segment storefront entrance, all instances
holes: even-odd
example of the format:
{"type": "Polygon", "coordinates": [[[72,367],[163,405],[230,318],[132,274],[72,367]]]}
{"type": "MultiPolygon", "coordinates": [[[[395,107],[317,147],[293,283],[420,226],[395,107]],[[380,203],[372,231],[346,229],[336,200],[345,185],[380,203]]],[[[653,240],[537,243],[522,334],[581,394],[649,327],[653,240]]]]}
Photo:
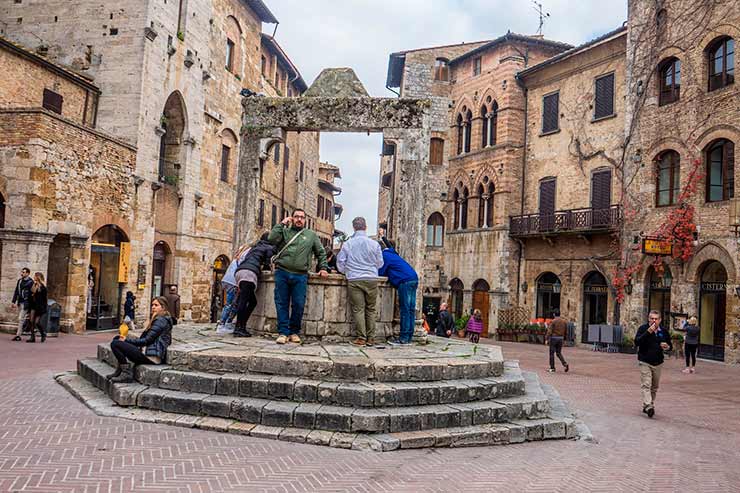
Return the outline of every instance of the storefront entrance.
{"type": "Polygon", "coordinates": [[[121,318],[121,301],[124,284],[127,280],[127,268],[129,260],[130,244],[126,235],[121,229],[114,225],[106,225],[94,233],[92,240],[90,262],[88,273],[87,329],[96,330],[111,329],[119,325],[121,318]]]}
{"type": "Polygon", "coordinates": [[[210,321],[214,322],[218,321],[221,315],[221,311],[225,305],[226,301],[226,292],[221,282],[230,262],[226,256],[222,255],[214,260],[213,269],[212,294],[211,305],[211,311],[210,321]]]}
{"type": "Polygon", "coordinates": [[[483,331],[481,335],[483,337],[488,337],[488,331],[490,299],[489,295],[490,287],[488,283],[482,279],[478,279],[473,285],[473,310],[477,309],[481,311],[481,315],[483,323],[483,331]]]}
{"type": "Polygon", "coordinates": [[[583,295],[582,342],[599,342],[588,340],[588,326],[592,324],[607,324],[608,286],[604,277],[598,272],[595,271],[588,274],[584,280],[583,295]]]}
{"type": "Polygon", "coordinates": [[[662,278],[651,265],[648,272],[648,311],[656,310],[660,313],[662,322],[660,323],[666,328],[670,327],[671,321],[671,297],[672,275],[670,270],[666,265],[662,278]]]}
{"type": "Polygon", "coordinates": [[[561,283],[557,275],[551,272],[547,272],[540,275],[536,283],[536,318],[548,319],[553,318],[553,313],[560,310],[560,301],[561,283]]]}
{"type": "Polygon", "coordinates": [[[440,297],[430,297],[424,296],[422,300],[422,311],[426,318],[427,323],[429,326],[432,333],[436,330],[437,323],[440,305],[440,297]]]}
{"type": "Polygon", "coordinates": [[[727,274],[723,265],[715,260],[707,264],[702,271],[700,287],[699,322],[701,330],[698,353],[699,357],[720,361],[724,361],[724,351],[725,339],[727,274]]]}

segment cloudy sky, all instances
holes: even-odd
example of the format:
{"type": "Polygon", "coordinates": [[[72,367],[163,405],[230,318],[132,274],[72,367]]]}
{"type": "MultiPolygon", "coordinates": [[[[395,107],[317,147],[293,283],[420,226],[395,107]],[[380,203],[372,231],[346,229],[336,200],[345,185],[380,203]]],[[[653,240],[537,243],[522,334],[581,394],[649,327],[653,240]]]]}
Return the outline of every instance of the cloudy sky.
{"type": "MultiPolygon", "coordinates": [[[[538,16],[530,0],[266,0],[267,5],[280,21],[276,38],[297,66],[309,85],[324,67],[353,67],[371,96],[394,97],[384,86],[389,53],[408,49],[495,38],[509,31],[524,34],[534,34],[538,27],[538,16]]],[[[346,211],[336,227],[351,232],[351,218],[360,215],[366,216],[371,231],[375,230],[381,141],[380,134],[321,134],[321,159],[341,166],[343,192],[339,199],[346,211]]],[[[579,45],[619,26],[626,20],[626,0],[540,0],[544,10],[550,14],[543,31],[547,38],[579,45]]],[[[263,29],[271,34],[274,26],[266,24],[263,29]]]]}

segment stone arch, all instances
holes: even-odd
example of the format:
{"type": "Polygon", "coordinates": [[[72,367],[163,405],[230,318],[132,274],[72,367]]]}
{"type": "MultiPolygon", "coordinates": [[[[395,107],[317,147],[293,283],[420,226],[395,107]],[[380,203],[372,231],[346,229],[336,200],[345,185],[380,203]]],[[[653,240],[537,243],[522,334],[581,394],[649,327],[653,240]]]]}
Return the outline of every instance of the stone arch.
{"type": "Polygon", "coordinates": [[[186,157],[184,141],[187,135],[188,122],[186,105],[182,94],[176,90],[169,95],[165,103],[160,121],[160,126],[163,131],[160,137],[158,174],[160,180],[177,186],[186,157]]]}
{"type": "Polygon", "coordinates": [[[703,51],[712,44],[712,42],[718,39],[718,38],[727,37],[733,38],[736,42],[740,41],[740,27],[727,23],[723,24],[720,24],[707,30],[701,40],[697,45],[703,51]]]}
{"type": "Polygon", "coordinates": [[[664,137],[654,142],[652,146],[645,152],[644,159],[653,162],[657,156],[668,150],[675,150],[681,156],[682,160],[690,158],[691,153],[687,144],[681,139],[674,137],[664,137]]]}
{"type": "Polygon", "coordinates": [[[487,87],[484,91],[480,99],[481,105],[485,105],[488,110],[490,111],[492,104],[497,101],[496,93],[492,87],[487,87]],[[490,98],[490,101],[487,99],[490,98]]]}
{"type": "Polygon", "coordinates": [[[466,94],[466,96],[464,96],[456,103],[455,108],[451,114],[451,118],[450,125],[454,128],[457,124],[457,119],[458,115],[462,115],[469,110],[471,110],[476,107],[466,94]],[[462,110],[465,109],[465,111],[462,110]]]}
{"type": "Polygon", "coordinates": [[[696,253],[688,265],[686,277],[687,282],[698,283],[700,279],[702,269],[705,264],[711,261],[718,261],[723,265],[727,273],[729,284],[734,284],[736,279],[737,273],[736,266],[730,254],[720,245],[714,241],[710,241],[699,247],[696,253]]]}
{"type": "Polygon", "coordinates": [[[242,27],[234,16],[230,15],[226,17],[224,25],[224,30],[226,38],[224,47],[225,61],[224,66],[235,75],[242,76],[242,62],[243,58],[242,41],[242,27]]]}
{"type": "Polygon", "coordinates": [[[119,216],[108,213],[103,214],[95,214],[93,218],[92,227],[90,233],[91,238],[98,230],[107,225],[115,225],[127,238],[131,237],[130,231],[131,229],[128,222],[119,216]]]}
{"type": "Polygon", "coordinates": [[[716,140],[721,139],[726,139],[736,143],[740,142],[740,128],[729,124],[719,124],[711,127],[705,130],[701,135],[696,138],[695,143],[696,147],[700,150],[705,149],[707,145],[716,140]]]}

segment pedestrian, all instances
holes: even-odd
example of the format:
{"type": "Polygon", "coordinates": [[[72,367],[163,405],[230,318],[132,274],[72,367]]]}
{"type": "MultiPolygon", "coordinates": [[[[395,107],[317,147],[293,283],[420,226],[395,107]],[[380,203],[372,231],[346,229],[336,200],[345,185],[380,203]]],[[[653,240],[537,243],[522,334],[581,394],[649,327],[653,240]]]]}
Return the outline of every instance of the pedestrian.
{"type": "Polygon", "coordinates": [[[46,338],[46,329],[41,322],[41,318],[47,313],[48,297],[48,293],[43,274],[37,271],[34,275],[33,285],[31,289],[30,318],[30,337],[26,342],[31,343],[35,343],[35,329],[38,328],[41,336],[41,343],[45,342],[46,338]]]}
{"type": "Polygon", "coordinates": [[[17,282],[12,299],[12,304],[17,307],[19,312],[18,321],[18,325],[15,337],[11,340],[16,341],[21,341],[21,336],[29,318],[30,313],[31,293],[31,289],[34,283],[30,276],[30,269],[27,267],[21,268],[20,277],[17,282]]]}
{"type": "Polygon", "coordinates": [[[699,342],[700,328],[696,317],[694,316],[689,318],[684,326],[678,330],[685,332],[684,343],[684,349],[686,364],[686,368],[682,372],[687,374],[690,373],[695,373],[696,357],[699,342]]]}
{"type": "Polygon", "coordinates": [[[222,287],[226,289],[226,303],[222,310],[220,319],[217,324],[216,330],[220,333],[224,333],[231,332],[231,330],[226,331],[226,325],[232,322],[237,313],[237,283],[234,277],[238,265],[243,259],[250,247],[245,244],[238,248],[221,281],[222,287]]]}
{"type": "Polygon", "coordinates": [[[562,318],[558,310],[554,310],[552,314],[554,318],[550,323],[546,330],[545,341],[549,346],[549,372],[555,372],[555,356],[556,354],[564,368],[565,373],[569,371],[569,365],[565,360],[562,354],[562,349],[567,333],[568,326],[567,321],[562,318]]]}
{"type": "Polygon", "coordinates": [[[146,364],[159,364],[166,363],[167,357],[167,349],[171,342],[171,335],[173,323],[168,307],[167,298],[159,296],[152,300],[150,317],[147,323],[146,328],[140,337],[125,337],[118,335],[111,341],[111,349],[118,363],[116,371],[107,378],[112,382],[119,383],[126,383],[133,382],[135,365],[146,364]],[[143,353],[141,348],[145,348],[143,353]]]}
{"type": "Polygon", "coordinates": [[[392,242],[383,236],[384,231],[380,229],[379,234],[383,248],[382,252],[383,264],[378,273],[383,277],[387,277],[389,282],[398,292],[400,318],[400,330],[399,337],[389,342],[393,345],[406,345],[411,344],[415,325],[416,297],[418,286],[418,276],[416,272],[396,251],[392,242]]]}
{"type": "Polygon", "coordinates": [[[638,359],[641,377],[641,389],[643,404],[643,412],[651,418],[655,415],[655,398],[658,390],[664,356],[663,351],[673,349],[669,330],[662,327],[659,311],[653,310],[649,312],[648,322],[639,327],[635,336],[635,344],[638,349],[638,359]]]}
{"type": "Polygon", "coordinates": [[[256,292],[262,271],[270,269],[270,260],[275,252],[274,246],[268,241],[269,233],[264,233],[258,242],[246,252],[235,271],[234,279],[238,287],[237,312],[237,320],[234,332],[234,337],[251,337],[251,333],[246,329],[246,324],[257,303],[256,292]]]}
{"type": "Polygon", "coordinates": [[[448,304],[444,301],[440,306],[440,311],[438,317],[436,328],[436,335],[442,337],[450,338],[451,337],[455,322],[453,317],[448,310],[448,304]]]}
{"type": "Polygon", "coordinates": [[[175,285],[170,285],[168,293],[164,296],[167,300],[168,304],[168,313],[172,321],[172,325],[177,325],[180,315],[180,296],[178,293],[178,287],[175,285]]]}
{"type": "Polygon", "coordinates": [[[480,336],[483,330],[483,325],[482,314],[480,309],[475,309],[472,315],[468,320],[466,328],[466,332],[469,336],[470,342],[475,343],[479,343],[480,336]]]}
{"type": "Polygon", "coordinates": [[[352,222],[354,234],[343,246],[337,256],[337,269],[346,276],[348,283],[348,295],[356,331],[356,337],[351,343],[358,346],[372,346],[375,342],[376,309],[378,286],[378,271],[384,264],[383,256],[380,244],[367,236],[367,229],[366,220],[362,217],[355,217],[352,222]]]}
{"type": "Polygon", "coordinates": [[[131,330],[135,330],[134,322],[135,320],[135,300],[136,298],[132,291],[126,291],[126,298],[124,304],[124,320],[127,324],[131,330]],[[128,319],[128,322],[125,320],[128,319]]]}
{"type": "Polygon", "coordinates": [[[328,276],[325,251],[316,233],[306,227],[306,215],[304,209],[296,209],[291,216],[284,219],[271,230],[268,239],[275,247],[278,253],[272,259],[275,266],[274,280],[275,284],[274,296],[278,320],[278,329],[279,335],[276,341],[280,345],[288,342],[301,343],[300,332],[305,303],[308,278],[312,256],[318,260],[319,275],[323,277],[328,276]]]}

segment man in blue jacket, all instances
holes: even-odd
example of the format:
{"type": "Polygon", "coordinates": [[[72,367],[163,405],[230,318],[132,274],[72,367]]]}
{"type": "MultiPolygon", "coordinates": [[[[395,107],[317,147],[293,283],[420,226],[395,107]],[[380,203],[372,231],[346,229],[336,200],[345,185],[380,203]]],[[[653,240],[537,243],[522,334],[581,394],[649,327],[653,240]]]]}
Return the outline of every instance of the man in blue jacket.
{"type": "Polygon", "coordinates": [[[418,277],[416,271],[394,250],[392,242],[383,236],[382,229],[379,234],[381,244],[383,248],[382,252],[384,264],[379,270],[379,275],[388,278],[390,284],[398,291],[400,310],[400,335],[398,339],[389,342],[393,345],[411,345],[415,322],[416,293],[418,288],[418,277]]]}

